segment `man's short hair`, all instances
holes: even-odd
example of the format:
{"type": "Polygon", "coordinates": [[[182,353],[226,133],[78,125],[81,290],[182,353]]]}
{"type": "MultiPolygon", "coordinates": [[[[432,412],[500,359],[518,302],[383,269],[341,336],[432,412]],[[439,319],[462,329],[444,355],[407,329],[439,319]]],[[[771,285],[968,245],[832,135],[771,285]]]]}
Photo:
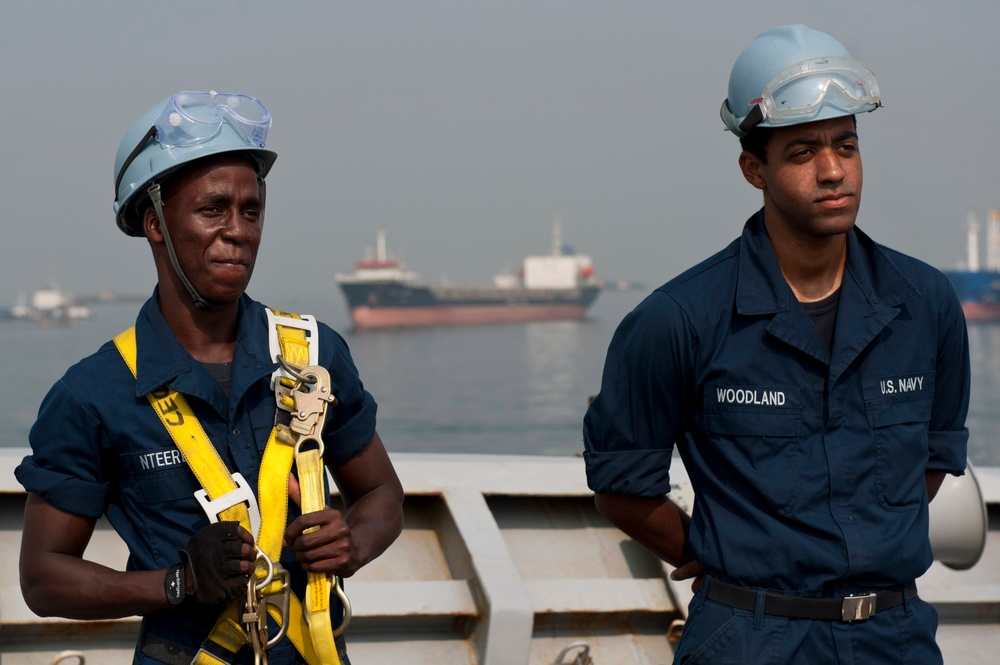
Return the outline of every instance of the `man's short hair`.
{"type": "MultiPolygon", "coordinates": [[[[742,150],[746,151],[758,158],[762,164],[767,165],[767,150],[769,146],[770,140],[773,135],[773,128],[756,126],[751,129],[746,135],[740,138],[740,142],[742,150]]],[[[851,115],[855,128],[857,125],[857,115],[851,115]]]]}
{"type": "Polygon", "coordinates": [[[767,165],[767,150],[772,134],[771,128],[763,127],[754,127],[744,136],[739,139],[743,150],[753,155],[763,164],[767,165]]]}

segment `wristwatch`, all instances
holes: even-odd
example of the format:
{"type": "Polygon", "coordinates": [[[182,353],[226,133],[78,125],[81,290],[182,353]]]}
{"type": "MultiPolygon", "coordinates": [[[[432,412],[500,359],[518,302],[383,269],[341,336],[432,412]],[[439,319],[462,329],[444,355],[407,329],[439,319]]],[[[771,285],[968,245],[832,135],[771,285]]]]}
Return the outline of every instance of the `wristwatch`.
{"type": "Polygon", "coordinates": [[[182,603],[185,597],[185,586],[184,563],[179,563],[170,567],[167,571],[164,583],[165,595],[172,606],[176,606],[182,603]]]}

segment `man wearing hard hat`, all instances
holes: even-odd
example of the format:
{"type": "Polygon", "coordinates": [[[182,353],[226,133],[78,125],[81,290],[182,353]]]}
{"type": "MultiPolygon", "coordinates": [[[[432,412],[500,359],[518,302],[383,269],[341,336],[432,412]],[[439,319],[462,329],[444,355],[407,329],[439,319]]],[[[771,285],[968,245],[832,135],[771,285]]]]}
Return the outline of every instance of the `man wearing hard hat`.
{"type": "Polygon", "coordinates": [[[133,662],[143,665],[303,665],[349,665],[343,633],[351,616],[342,581],[382,553],[401,532],[403,491],[376,429],[376,402],[363,386],[343,337],[313,317],[270,309],[246,295],[262,237],[265,207],[265,180],[278,155],[265,144],[272,116],[260,100],[245,94],[181,91],[157,104],[135,122],[120,143],[114,167],[116,224],[128,236],[145,238],[153,253],[158,285],[130,328],[70,369],[45,397],[29,437],[32,451],[15,472],[28,492],[20,561],[20,582],[27,605],[39,615],[95,620],[142,615],[133,662]],[[102,514],[128,546],[129,559],[124,573],[85,559],[85,549],[102,514]],[[339,488],[345,511],[332,508],[326,468],[339,488]]]}
{"type": "Polygon", "coordinates": [[[746,180],[763,194],[763,208],[748,219],[741,236],[720,252],[657,289],[623,320],[610,345],[601,387],[584,420],[587,476],[601,514],[674,566],[673,579],[693,578],[696,590],[675,658],[683,663],[940,663],[936,611],[919,597],[915,583],[933,561],[928,535],[928,504],[947,474],[961,475],[965,470],[970,370],[965,323],[958,298],[945,276],[929,265],[877,244],[855,225],[863,186],[856,116],[881,106],[875,75],[832,37],[799,24],[762,32],[735,61],[721,114],[725,127],[741,139],[740,168],[746,180]],[[671,502],[669,469],[675,445],[697,496],[690,517],[671,502]]]}

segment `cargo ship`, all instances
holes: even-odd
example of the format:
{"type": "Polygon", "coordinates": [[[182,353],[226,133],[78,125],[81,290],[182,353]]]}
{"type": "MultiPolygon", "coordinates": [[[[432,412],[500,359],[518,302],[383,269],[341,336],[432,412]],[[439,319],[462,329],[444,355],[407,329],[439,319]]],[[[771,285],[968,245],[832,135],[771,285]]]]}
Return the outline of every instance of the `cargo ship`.
{"type": "Polygon", "coordinates": [[[357,261],[353,273],[337,273],[336,280],[345,297],[356,329],[499,324],[503,323],[582,319],[603,288],[602,281],[595,273],[591,257],[577,253],[563,244],[558,217],[553,227],[552,250],[548,255],[526,256],[518,273],[506,272],[494,276],[493,285],[473,286],[433,285],[422,282],[417,273],[408,270],[402,261],[388,255],[385,231],[378,231],[375,256],[357,261]]]}
{"type": "Polygon", "coordinates": [[[986,230],[986,259],[985,266],[980,265],[979,238],[979,225],[974,214],[970,212],[967,219],[967,263],[962,268],[944,271],[951,281],[959,295],[967,322],[1000,321],[1000,210],[994,209],[989,212],[986,230]]]}

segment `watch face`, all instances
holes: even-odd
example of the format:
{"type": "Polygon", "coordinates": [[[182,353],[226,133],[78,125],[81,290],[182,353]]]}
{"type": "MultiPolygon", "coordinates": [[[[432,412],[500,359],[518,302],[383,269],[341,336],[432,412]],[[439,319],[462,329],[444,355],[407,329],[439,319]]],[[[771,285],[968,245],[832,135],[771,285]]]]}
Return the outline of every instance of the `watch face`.
{"type": "Polygon", "coordinates": [[[179,604],[183,601],[185,594],[185,589],[184,572],[183,564],[179,564],[168,569],[164,583],[167,599],[173,605],[179,604]]]}

